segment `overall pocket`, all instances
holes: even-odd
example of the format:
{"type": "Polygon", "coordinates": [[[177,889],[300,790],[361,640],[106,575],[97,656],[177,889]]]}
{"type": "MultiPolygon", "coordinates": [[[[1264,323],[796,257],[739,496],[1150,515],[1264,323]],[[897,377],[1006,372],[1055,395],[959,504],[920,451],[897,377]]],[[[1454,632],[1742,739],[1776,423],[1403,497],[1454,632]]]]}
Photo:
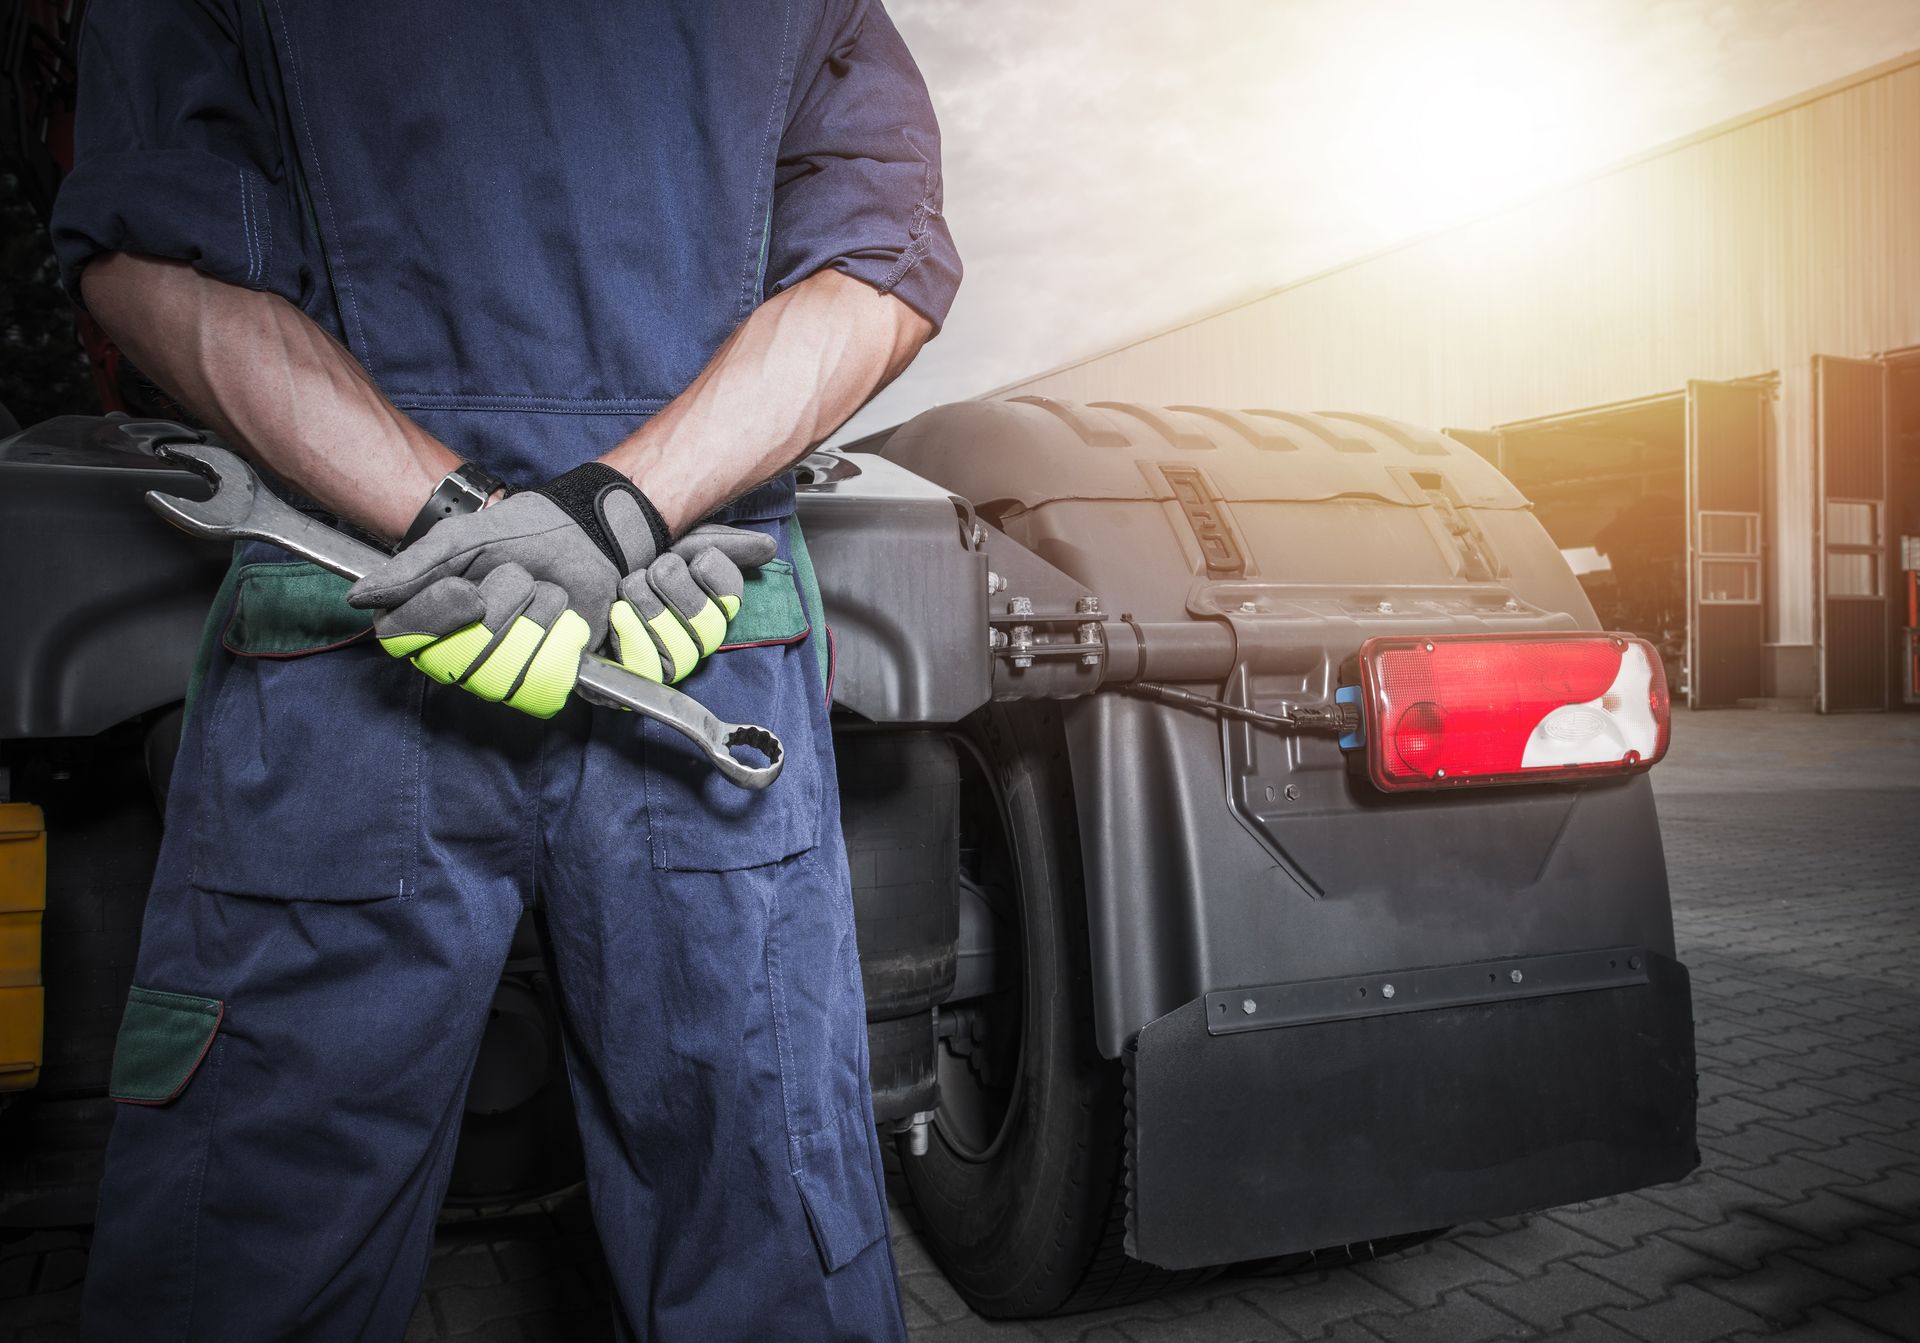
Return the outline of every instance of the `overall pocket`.
{"type": "Polygon", "coordinates": [[[194,812],[190,880],[203,890],[285,900],[363,901],[411,894],[417,880],[420,834],[421,703],[427,679],[362,637],[370,627],[366,615],[345,605],[346,582],[308,563],[244,565],[221,640],[227,656],[215,656],[206,687],[205,722],[198,725],[199,783],[194,812]]]}
{"type": "Polygon", "coordinates": [[[132,1104],[164,1106],[177,1098],[186,1088],[210,1050],[224,1016],[224,1004],[217,999],[157,991],[134,985],[130,989],[112,1060],[108,1092],[111,1100],[132,1104]]]}
{"type": "Polygon", "coordinates": [[[771,521],[782,533],[782,555],[749,575],[740,610],[729,626],[726,643],[678,687],[725,722],[764,725],[781,738],[785,762],[778,780],[760,793],[740,788],[720,776],[690,742],[652,719],[643,723],[646,799],[653,864],[663,870],[728,871],[767,865],[809,850],[818,843],[822,809],[818,734],[827,731],[824,711],[811,687],[814,639],[819,638],[796,585],[787,527],[771,521]]]}

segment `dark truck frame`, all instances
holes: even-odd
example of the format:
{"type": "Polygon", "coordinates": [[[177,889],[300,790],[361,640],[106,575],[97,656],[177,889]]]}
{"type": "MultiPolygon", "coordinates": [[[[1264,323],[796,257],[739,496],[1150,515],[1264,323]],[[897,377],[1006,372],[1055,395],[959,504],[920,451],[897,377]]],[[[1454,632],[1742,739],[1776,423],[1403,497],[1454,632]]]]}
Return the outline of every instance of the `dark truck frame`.
{"type": "MultiPolygon", "coordinates": [[[[1690,989],[1675,953],[1659,830],[1646,777],[1404,795],[1380,793],[1332,733],[1289,732],[1129,691],[1163,683],[1266,714],[1331,704],[1370,635],[1593,630],[1592,608],[1523,496],[1458,441],[1377,417],[1023,399],[947,406],[802,467],[801,513],[833,629],[836,738],[868,1004],[876,1120],[898,1136],[903,1174],[935,1255],[970,1304],[991,1315],[1029,1315],[1113,1304],[1232,1265],[1284,1267],[1329,1247],[1362,1254],[1459,1222],[1553,1206],[1681,1177],[1696,1164],[1690,989]]],[[[0,441],[0,561],[10,642],[0,660],[0,739],[10,797],[46,806],[51,858],[46,925],[47,1058],[39,1089],[14,1095],[0,1121],[0,1225],[88,1217],[108,1055],[131,964],[150,863],[187,673],[227,553],[168,531],[139,502],[144,488],[183,483],[151,450],[190,429],[121,417],[63,417],[0,441]]],[[[507,970],[470,1095],[454,1197],[495,1204],[562,1185],[577,1173],[537,920],[529,921],[507,970]]]]}

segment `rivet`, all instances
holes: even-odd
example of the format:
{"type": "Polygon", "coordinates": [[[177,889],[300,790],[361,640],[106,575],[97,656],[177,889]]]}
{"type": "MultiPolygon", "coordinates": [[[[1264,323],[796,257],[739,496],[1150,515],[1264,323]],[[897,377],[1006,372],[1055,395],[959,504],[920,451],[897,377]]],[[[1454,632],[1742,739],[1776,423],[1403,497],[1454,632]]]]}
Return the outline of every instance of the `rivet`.
{"type": "Polygon", "coordinates": [[[1384,998],[1390,999],[1394,997],[1396,992],[1394,985],[1389,983],[1384,985],[1381,991],[1384,998]]]}

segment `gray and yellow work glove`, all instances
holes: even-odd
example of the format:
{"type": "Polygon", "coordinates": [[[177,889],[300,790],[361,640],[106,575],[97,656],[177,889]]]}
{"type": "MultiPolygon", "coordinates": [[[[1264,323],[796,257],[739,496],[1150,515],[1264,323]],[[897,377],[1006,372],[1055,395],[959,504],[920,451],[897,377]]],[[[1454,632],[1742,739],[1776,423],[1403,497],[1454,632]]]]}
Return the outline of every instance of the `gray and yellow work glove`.
{"type": "Polygon", "coordinates": [[[574,686],[582,653],[600,645],[624,576],[651,563],[669,545],[669,531],[650,502],[620,473],[596,461],[574,469],[534,491],[517,494],[480,511],[446,519],[355,584],[347,599],[356,607],[378,610],[374,630],[388,653],[408,657],[427,675],[543,718],[561,709],[574,686]]]}
{"type": "Polygon", "coordinates": [[[744,590],[743,568],[754,568],[774,558],[777,548],[774,539],[759,532],[709,523],[694,529],[659,557],[625,576],[609,615],[611,652],[623,666],[649,679],[671,684],[679,681],[722,645],[729,622],[738,614],[744,590]]]}

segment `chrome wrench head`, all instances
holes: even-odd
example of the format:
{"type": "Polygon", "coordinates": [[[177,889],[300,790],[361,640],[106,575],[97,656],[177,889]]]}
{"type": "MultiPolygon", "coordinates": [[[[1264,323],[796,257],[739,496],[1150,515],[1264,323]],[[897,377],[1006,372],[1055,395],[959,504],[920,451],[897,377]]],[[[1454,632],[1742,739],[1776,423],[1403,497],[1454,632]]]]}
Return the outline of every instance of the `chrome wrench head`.
{"type": "Polygon", "coordinates": [[[193,535],[211,539],[250,539],[257,534],[247,528],[264,491],[252,467],[228,449],[207,443],[170,443],[157,450],[161,460],[189,467],[213,483],[213,492],[207,500],[194,500],[156,490],[147,492],[148,504],[168,523],[193,535]]]}

